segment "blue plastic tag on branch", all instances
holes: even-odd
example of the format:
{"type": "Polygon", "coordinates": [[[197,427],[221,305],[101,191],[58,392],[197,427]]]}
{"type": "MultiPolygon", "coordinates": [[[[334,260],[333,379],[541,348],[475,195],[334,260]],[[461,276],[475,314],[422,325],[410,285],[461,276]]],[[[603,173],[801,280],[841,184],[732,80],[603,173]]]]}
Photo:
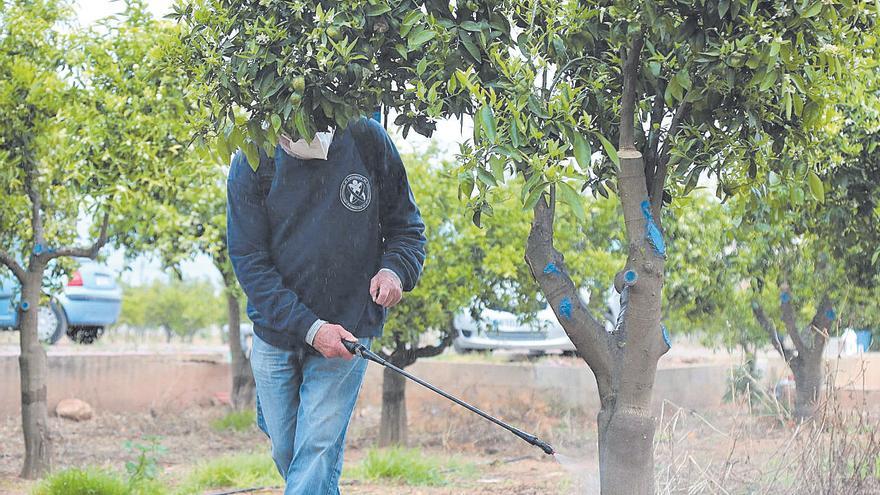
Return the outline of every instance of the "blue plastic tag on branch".
{"type": "Polygon", "coordinates": [[[825,314],[826,318],[832,321],[835,320],[836,316],[836,312],[832,309],[828,309],[825,314]]]}
{"type": "Polygon", "coordinates": [[[662,337],[666,345],[670,348],[671,348],[671,340],[666,326],[662,324],[661,323],[661,327],[662,337]]]}
{"type": "Polygon", "coordinates": [[[646,223],[646,238],[652,247],[659,256],[665,257],[666,249],[662,234],[654,221],[651,211],[649,202],[646,200],[641,203],[641,207],[646,223]]]}
{"type": "Polygon", "coordinates": [[[561,272],[554,262],[549,262],[546,266],[543,271],[544,274],[550,274],[559,275],[562,273],[561,272]]]}
{"type": "Polygon", "coordinates": [[[783,303],[787,303],[791,301],[791,296],[789,292],[785,291],[783,291],[780,296],[781,302],[783,303]]]}
{"type": "Polygon", "coordinates": [[[571,319],[572,311],[572,305],[571,301],[568,297],[564,297],[560,303],[559,310],[561,315],[567,319],[571,319]]]}

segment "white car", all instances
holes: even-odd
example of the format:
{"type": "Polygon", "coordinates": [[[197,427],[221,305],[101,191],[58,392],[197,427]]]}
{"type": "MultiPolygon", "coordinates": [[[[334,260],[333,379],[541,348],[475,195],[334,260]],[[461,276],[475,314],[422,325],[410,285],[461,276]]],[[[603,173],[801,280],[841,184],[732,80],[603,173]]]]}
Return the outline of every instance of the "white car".
{"type": "Polygon", "coordinates": [[[536,353],[542,353],[548,351],[562,351],[566,353],[575,353],[575,347],[560,324],[551,308],[548,306],[537,313],[536,318],[523,323],[512,313],[496,309],[486,309],[481,312],[481,321],[476,321],[466,312],[456,314],[453,324],[457,334],[452,346],[457,352],[462,353],[479,350],[524,350],[536,353]]]}

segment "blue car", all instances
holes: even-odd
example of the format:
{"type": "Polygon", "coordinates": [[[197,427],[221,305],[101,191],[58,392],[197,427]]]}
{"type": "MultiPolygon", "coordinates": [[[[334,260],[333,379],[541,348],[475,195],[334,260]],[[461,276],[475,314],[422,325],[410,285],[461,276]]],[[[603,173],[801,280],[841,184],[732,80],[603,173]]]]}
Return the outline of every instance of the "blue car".
{"type": "MultiPolygon", "coordinates": [[[[46,304],[38,308],[39,314],[38,334],[41,341],[48,344],[54,344],[65,334],[75,342],[85,344],[91,344],[102,335],[105,328],[117,321],[121,308],[122,291],[117,282],[115,274],[107,268],[90,260],[81,261],[81,267],[73,273],[61,293],[56,295],[46,304]]],[[[0,278],[0,330],[16,330],[18,326],[18,310],[19,288],[16,278],[0,278]]]]}

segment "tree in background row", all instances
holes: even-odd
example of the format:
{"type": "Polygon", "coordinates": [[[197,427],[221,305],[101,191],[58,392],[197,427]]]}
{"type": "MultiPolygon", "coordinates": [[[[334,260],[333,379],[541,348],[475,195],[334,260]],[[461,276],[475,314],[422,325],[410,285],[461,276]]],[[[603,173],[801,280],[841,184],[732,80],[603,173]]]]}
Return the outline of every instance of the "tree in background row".
{"type": "MultiPolygon", "coordinates": [[[[849,70],[862,75],[857,82],[840,89],[842,102],[828,109],[827,125],[808,136],[789,136],[784,148],[771,162],[771,169],[762,183],[753,185],[747,195],[735,203],[738,209],[733,213],[742,219],[737,250],[744,258],[741,276],[750,281],[754,296],[751,302],[752,312],[767,338],[791,370],[796,384],[795,417],[801,420],[811,418],[819,405],[826,371],[823,365],[823,356],[828,339],[839,327],[839,322],[856,323],[871,318],[869,306],[880,278],[877,225],[880,218],[880,188],[876,183],[877,164],[880,157],[880,86],[876,83],[877,60],[855,60],[849,70]],[[793,347],[786,345],[786,334],[793,347]]],[[[870,54],[874,41],[861,52],[870,54]]]]}
{"type": "Polygon", "coordinates": [[[523,177],[521,200],[534,214],[526,250],[527,263],[560,321],[596,378],[601,401],[598,444],[603,495],[653,493],[653,421],[650,406],[657,361],[668,350],[669,340],[661,324],[666,245],[663,234],[663,205],[686,195],[706,173],[718,179],[718,196],[729,196],[769,167],[762,144],[775,143],[789,129],[807,129],[821,123],[834,88],[847,82],[852,47],[861,47],[866,30],[874,29],[875,4],[868,2],[804,2],[794,5],[757,1],[479,1],[450,3],[443,1],[267,2],[244,5],[222,0],[208,0],[178,8],[176,15],[188,26],[183,40],[190,53],[183,62],[203,84],[214,134],[227,153],[241,147],[254,165],[259,147],[271,149],[280,133],[310,139],[316,130],[343,125],[381,104],[397,110],[396,125],[428,135],[439,118],[470,114],[476,123],[473,141],[462,150],[461,190],[476,223],[492,211],[491,189],[511,175],[523,177]],[[614,278],[629,302],[621,324],[610,334],[581,300],[570,266],[555,243],[557,203],[567,203],[582,223],[586,219],[580,193],[588,188],[619,199],[626,229],[626,263],[614,278]],[[248,118],[234,118],[242,110],[248,118]]]}
{"type": "Polygon", "coordinates": [[[142,330],[147,329],[162,329],[169,343],[174,336],[186,341],[191,341],[198,331],[214,326],[220,326],[226,318],[219,318],[216,309],[226,303],[217,295],[214,287],[210,282],[203,280],[183,280],[172,276],[168,282],[156,280],[146,285],[125,287],[125,295],[119,320],[119,324],[142,330]]]}
{"type": "MultiPolygon", "coordinates": [[[[139,238],[135,244],[143,248],[126,253],[129,258],[142,254],[154,254],[160,259],[163,265],[181,275],[181,264],[200,255],[207,255],[219,273],[223,284],[223,300],[221,306],[226,305],[227,334],[231,360],[231,381],[230,398],[234,408],[243,409],[254,404],[255,390],[254,379],[247,355],[242,346],[241,332],[242,312],[245,301],[228,257],[226,231],[226,194],[225,179],[229,160],[202,146],[196,146],[185,159],[192,168],[187,187],[155,202],[146,214],[153,220],[130,234],[139,238]]],[[[211,310],[216,312],[217,304],[211,310]]]]}
{"type": "Polygon", "coordinates": [[[131,212],[153,200],[152,195],[175,186],[172,179],[181,173],[176,165],[187,144],[177,131],[188,113],[173,71],[157,71],[155,62],[163,46],[176,39],[176,29],[148,19],[140,2],[128,2],[124,18],[106,21],[91,31],[73,28],[73,14],[65,3],[52,0],[4,2],[0,15],[0,161],[0,260],[22,285],[19,311],[22,422],[25,445],[24,478],[36,478],[51,469],[51,436],[48,424],[47,397],[47,356],[37,337],[39,308],[47,302],[43,290],[46,273],[64,271],[72,257],[94,258],[115,233],[136,228],[131,212]],[[92,221],[91,244],[77,248],[77,224],[83,217],[92,221]]]}

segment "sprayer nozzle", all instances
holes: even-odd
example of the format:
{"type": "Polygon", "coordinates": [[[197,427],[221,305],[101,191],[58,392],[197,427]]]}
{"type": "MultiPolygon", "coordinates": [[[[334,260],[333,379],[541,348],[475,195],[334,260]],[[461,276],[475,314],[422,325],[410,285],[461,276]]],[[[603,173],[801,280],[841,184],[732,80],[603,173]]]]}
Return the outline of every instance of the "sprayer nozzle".
{"type": "Polygon", "coordinates": [[[542,440],[537,437],[530,437],[532,438],[526,441],[544,451],[544,453],[548,455],[552,455],[557,452],[546,442],[542,440]]]}
{"type": "Polygon", "coordinates": [[[548,444],[540,440],[536,440],[536,441],[535,445],[542,449],[547,455],[554,455],[555,453],[554,449],[548,444]]]}

